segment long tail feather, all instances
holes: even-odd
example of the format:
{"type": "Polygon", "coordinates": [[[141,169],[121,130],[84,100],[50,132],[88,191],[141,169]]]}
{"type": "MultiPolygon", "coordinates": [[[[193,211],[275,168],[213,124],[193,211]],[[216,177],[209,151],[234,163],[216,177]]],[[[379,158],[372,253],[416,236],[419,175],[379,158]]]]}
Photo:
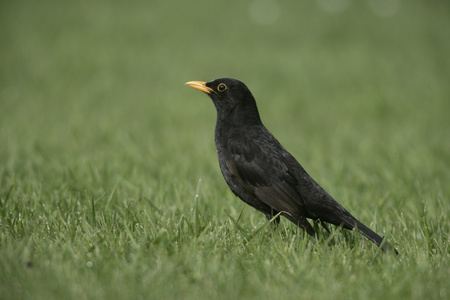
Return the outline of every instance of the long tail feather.
{"type": "Polygon", "coordinates": [[[396,254],[398,254],[397,250],[394,248],[388,243],[380,236],[373,231],[362,223],[356,219],[355,218],[356,227],[359,232],[367,238],[376,244],[384,250],[394,250],[396,254]]]}

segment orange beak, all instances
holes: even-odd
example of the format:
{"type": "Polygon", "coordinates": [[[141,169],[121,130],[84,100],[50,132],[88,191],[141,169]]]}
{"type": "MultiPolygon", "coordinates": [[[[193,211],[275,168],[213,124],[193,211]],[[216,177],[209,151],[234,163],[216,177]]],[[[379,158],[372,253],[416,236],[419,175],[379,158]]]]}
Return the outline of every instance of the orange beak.
{"type": "Polygon", "coordinates": [[[212,89],[206,86],[206,82],[200,81],[188,81],[190,82],[186,82],[185,84],[193,88],[204,92],[208,94],[214,93],[216,92],[212,89]]]}

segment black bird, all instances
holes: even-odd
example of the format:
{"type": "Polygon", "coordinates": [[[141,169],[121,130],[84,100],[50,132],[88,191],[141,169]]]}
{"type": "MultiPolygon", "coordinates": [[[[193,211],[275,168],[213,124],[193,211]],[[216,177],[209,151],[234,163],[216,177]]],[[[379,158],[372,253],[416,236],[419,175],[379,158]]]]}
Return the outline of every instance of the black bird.
{"type": "Polygon", "coordinates": [[[208,94],[216,107],[217,117],[215,132],[215,141],[220,168],[224,177],[232,192],[245,202],[263,213],[269,220],[278,215],[275,221],[279,223],[279,215],[283,216],[306,231],[310,236],[316,236],[315,230],[307,220],[308,218],[320,223],[328,231],[327,227],[323,222],[330,223],[351,230],[357,229],[363,235],[376,244],[386,249],[391,247],[381,237],[359,221],[329,195],[303,168],[296,160],[278,141],[261,122],[255,99],[245,84],[235,79],[227,78],[221,78],[209,82],[193,81],[185,83],[189,86],[208,94]]]}

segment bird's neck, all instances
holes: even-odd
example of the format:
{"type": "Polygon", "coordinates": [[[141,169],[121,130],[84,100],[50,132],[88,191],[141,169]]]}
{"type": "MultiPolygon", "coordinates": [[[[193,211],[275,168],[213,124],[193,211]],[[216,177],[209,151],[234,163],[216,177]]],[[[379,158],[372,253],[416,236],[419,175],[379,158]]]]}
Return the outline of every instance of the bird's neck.
{"type": "Polygon", "coordinates": [[[218,149],[226,148],[226,144],[229,139],[232,135],[239,135],[247,130],[252,127],[259,127],[263,125],[260,119],[259,114],[257,110],[252,110],[240,109],[237,107],[233,110],[228,112],[228,114],[223,114],[219,109],[218,111],[216,124],[215,131],[215,139],[216,145],[218,149]]]}
{"type": "Polygon", "coordinates": [[[262,124],[256,104],[252,103],[245,106],[241,104],[237,105],[231,109],[225,110],[221,109],[217,109],[217,120],[216,127],[224,125],[229,128],[232,128],[248,126],[260,125],[262,124]]]}

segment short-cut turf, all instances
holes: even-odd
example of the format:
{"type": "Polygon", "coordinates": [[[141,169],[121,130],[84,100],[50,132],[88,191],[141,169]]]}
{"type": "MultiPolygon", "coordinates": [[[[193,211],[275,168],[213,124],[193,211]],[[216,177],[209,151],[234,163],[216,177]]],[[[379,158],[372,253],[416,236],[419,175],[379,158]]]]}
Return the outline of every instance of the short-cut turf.
{"type": "Polygon", "coordinates": [[[45,0],[41,1],[2,1],[0,16],[0,299],[275,299],[292,298],[315,299],[400,299],[449,298],[449,253],[450,137],[450,112],[449,5],[446,1],[390,1],[400,6],[377,6],[380,1],[351,2],[341,12],[322,1],[307,2],[243,1],[200,1],[194,6],[189,1],[96,1],[91,3],[45,0]],[[221,76],[240,78],[251,87],[266,126],[328,192],[402,251],[400,256],[382,255],[377,247],[356,233],[332,228],[330,236],[320,228],[319,241],[307,237],[293,225],[284,222],[273,232],[263,216],[233,196],[220,175],[213,143],[214,109],[208,99],[190,91],[183,85],[187,80],[215,78],[221,76]]]}

